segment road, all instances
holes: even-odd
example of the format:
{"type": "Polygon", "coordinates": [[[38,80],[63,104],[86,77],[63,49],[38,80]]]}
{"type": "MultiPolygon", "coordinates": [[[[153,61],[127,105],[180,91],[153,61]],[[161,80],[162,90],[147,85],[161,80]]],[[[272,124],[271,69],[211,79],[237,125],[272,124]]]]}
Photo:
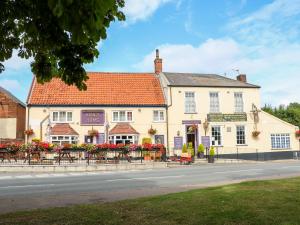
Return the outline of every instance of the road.
{"type": "Polygon", "coordinates": [[[272,162],[240,164],[222,164],[185,166],[173,168],[136,171],[102,172],[62,173],[38,174],[22,174],[0,173],[0,213],[4,213],[13,211],[60,206],[66,206],[74,204],[103,202],[147,196],[184,191],[196,188],[239,182],[247,180],[268,179],[297,176],[300,176],[300,161],[291,161],[287,162],[272,162]]]}

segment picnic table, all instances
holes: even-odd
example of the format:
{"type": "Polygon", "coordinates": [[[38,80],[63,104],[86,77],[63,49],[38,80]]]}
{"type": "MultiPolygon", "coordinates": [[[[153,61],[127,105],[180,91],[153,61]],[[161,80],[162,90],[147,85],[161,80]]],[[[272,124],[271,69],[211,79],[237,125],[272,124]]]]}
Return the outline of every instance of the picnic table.
{"type": "Polygon", "coordinates": [[[56,158],[56,162],[59,162],[59,164],[61,160],[67,160],[72,163],[73,161],[73,159],[70,153],[72,152],[69,150],[60,150],[58,153],[58,157],[56,158]]]}
{"type": "Polygon", "coordinates": [[[42,162],[43,158],[41,156],[41,151],[28,151],[27,154],[26,159],[25,157],[24,164],[27,160],[30,161],[33,159],[39,162],[42,162]]]}
{"type": "Polygon", "coordinates": [[[16,154],[12,154],[12,153],[5,149],[0,149],[0,158],[2,161],[3,163],[5,159],[9,161],[10,163],[11,161],[12,157],[15,161],[16,162],[17,162],[17,158],[16,154]]]}

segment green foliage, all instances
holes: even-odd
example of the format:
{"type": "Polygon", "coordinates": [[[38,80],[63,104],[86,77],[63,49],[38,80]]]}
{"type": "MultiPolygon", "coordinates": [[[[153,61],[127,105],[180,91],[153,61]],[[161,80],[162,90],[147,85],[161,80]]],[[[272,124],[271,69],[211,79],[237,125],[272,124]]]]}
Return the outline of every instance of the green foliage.
{"type": "Polygon", "coordinates": [[[213,146],[211,146],[210,149],[209,154],[210,156],[214,156],[215,154],[215,150],[213,146]]]}
{"type": "Polygon", "coordinates": [[[274,107],[273,109],[270,105],[266,105],[261,109],[268,113],[281,119],[296,126],[300,127],[300,104],[298,103],[290,103],[289,105],[285,107],[285,106],[281,105],[278,107],[274,107]]]}
{"type": "MultiPolygon", "coordinates": [[[[99,55],[96,43],[107,38],[106,31],[112,21],[116,19],[121,20],[125,20],[125,16],[119,9],[125,6],[124,0],[90,0],[86,1],[76,0],[45,0],[41,1],[27,0],[0,0],[0,62],[3,62],[12,57],[13,49],[18,49],[18,57],[25,58],[33,57],[34,60],[31,65],[32,72],[36,75],[37,81],[41,83],[49,81],[54,77],[61,78],[67,85],[75,85],[81,90],[87,89],[84,81],[89,79],[82,64],[93,62],[95,57],[99,55]]],[[[0,73],[4,70],[4,66],[0,63],[0,73]]]]}
{"type": "Polygon", "coordinates": [[[193,157],[194,155],[194,148],[192,142],[190,142],[189,141],[188,146],[187,152],[193,157]]]}
{"type": "Polygon", "coordinates": [[[187,153],[187,147],[185,143],[182,148],[182,153],[187,153]]]}
{"type": "Polygon", "coordinates": [[[152,139],[148,137],[144,137],[142,140],[142,144],[152,144],[152,139]]]}
{"type": "Polygon", "coordinates": [[[202,144],[201,143],[198,147],[198,153],[204,153],[205,149],[204,145],[202,144]]]}

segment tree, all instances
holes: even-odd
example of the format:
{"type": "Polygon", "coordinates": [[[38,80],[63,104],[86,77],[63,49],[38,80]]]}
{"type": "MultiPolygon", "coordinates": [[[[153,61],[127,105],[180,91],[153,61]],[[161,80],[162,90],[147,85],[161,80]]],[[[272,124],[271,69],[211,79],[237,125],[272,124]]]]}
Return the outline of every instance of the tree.
{"type": "Polygon", "coordinates": [[[18,57],[25,58],[33,57],[34,61],[31,64],[32,72],[36,75],[37,81],[41,83],[49,81],[54,77],[58,77],[68,85],[75,85],[81,90],[86,89],[85,82],[88,78],[82,64],[93,62],[95,57],[99,55],[97,44],[100,40],[106,39],[106,31],[112,21],[116,19],[120,20],[125,20],[125,16],[120,10],[124,5],[124,0],[90,0],[86,1],[78,0],[0,0],[0,73],[5,69],[2,62],[12,57],[13,50],[18,50],[18,57]]]}
{"type": "Polygon", "coordinates": [[[300,104],[298,103],[291,103],[286,107],[282,105],[280,105],[277,109],[276,107],[272,108],[270,105],[266,105],[262,108],[264,111],[269,113],[283,120],[296,126],[300,127],[300,104]]]}

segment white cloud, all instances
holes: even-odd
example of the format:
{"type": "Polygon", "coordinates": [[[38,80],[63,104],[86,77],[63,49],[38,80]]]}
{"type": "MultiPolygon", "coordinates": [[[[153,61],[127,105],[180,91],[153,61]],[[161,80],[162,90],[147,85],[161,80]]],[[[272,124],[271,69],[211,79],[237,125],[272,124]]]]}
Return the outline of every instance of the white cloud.
{"type": "Polygon", "coordinates": [[[14,50],[11,58],[3,62],[4,67],[5,65],[5,70],[11,70],[15,71],[23,69],[30,69],[30,62],[32,61],[31,57],[30,59],[25,59],[21,58],[17,55],[17,51],[15,50],[14,50]]]}
{"type": "MultiPolygon", "coordinates": [[[[160,49],[160,55],[163,59],[163,71],[182,72],[215,73],[222,75],[226,73],[229,77],[234,78],[236,74],[232,70],[238,68],[240,72],[248,74],[248,81],[262,86],[262,103],[270,103],[274,105],[284,104],[295,101],[300,101],[300,96],[298,93],[298,87],[300,84],[300,78],[299,74],[300,68],[299,60],[300,56],[300,44],[287,44],[279,49],[251,47],[239,44],[233,39],[228,38],[224,39],[209,39],[197,46],[193,46],[189,44],[183,45],[175,45],[167,44],[156,47],[160,49]]],[[[146,55],[143,60],[134,66],[140,70],[153,71],[153,63],[155,52],[153,51],[146,55]]]]}
{"type": "Polygon", "coordinates": [[[125,5],[124,12],[129,23],[133,23],[139,20],[145,20],[151,16],[152,16],[155,11],[161,6],[166,3],[170,2],[175,0],[126,0],[125,5]]]}
{"type": "Polygon", "coordinates": [[[20,84],[19,81],[15,80],[3,79],[4,80],[0,80],[0,86],[8,90],[13,93],[15,93],[21,91],[22,89],[20,84]]]}

